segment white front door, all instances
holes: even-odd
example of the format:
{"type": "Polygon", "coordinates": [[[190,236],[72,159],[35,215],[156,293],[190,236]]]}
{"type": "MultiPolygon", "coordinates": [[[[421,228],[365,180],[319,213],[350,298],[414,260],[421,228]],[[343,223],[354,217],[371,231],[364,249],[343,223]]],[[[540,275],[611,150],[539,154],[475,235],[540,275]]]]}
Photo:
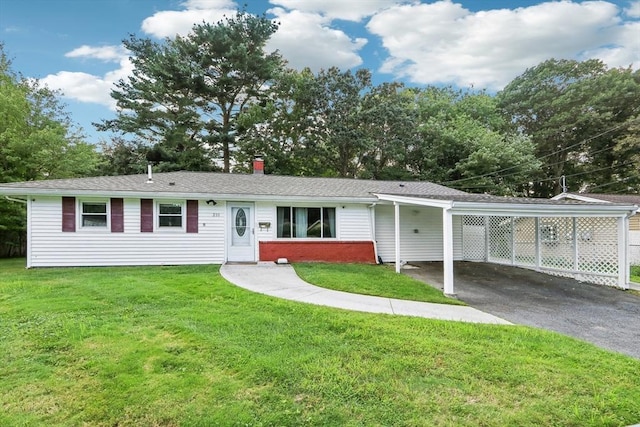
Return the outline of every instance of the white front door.
{"type": "Polygon", "coordinates": [[[228,211],[228,249],[227,260],[231,262],[255,262],[255,244],[253,204],[247,203],[235,203],[229,204],[228,211]]]}

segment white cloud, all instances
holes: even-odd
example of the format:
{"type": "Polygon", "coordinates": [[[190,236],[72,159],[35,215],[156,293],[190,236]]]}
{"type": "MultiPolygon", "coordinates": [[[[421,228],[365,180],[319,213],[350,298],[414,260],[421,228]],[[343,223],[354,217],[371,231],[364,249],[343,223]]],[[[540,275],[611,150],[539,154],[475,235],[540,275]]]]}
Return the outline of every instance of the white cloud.
{"type": "MultiPolygon", "coordinates": [[[[368,41],[336,27],[335,19],[358,21],[373,14],[366,27],[370,33],[379,37],[388,54],[380,70],[419,84],[454,84],[463,87],[473,85],[478,88],[499,89],[526,69],[552,57],[577,59],[600,58],[609,66],[640,67],[640,20],[640,1],[636,0],[623,9],[607,1],[586,1],[579,3],[566,0],[542,3],[524,8],[491,10],[474,12],[451,0],[420,3],[415,0],[269,0],[272,4],[281,5],[268,11],[281,25],[267,45],[268,52],[277,48],[292,68],[310,67],[314,71],[333,66],[346,69],[364,64],[360,52],[368,41]]],[[[94,46],[84,45],[65,54],[69,58],[95,59],[105,62],[117,62],[120,66],[101,75],[64,71],[45,77],[42,82],[76,100],[115,107],[110,95],[114,83],[129,76],[133,70],[123,46],[94,46]]],[[[160,38],[189,33],[194,24],[204,21],[217,22],[225,16],[235,16],[237,3],[231,0],[188,0],[180,3],[182,10],[157,12],[142,22],[142,30],[148,35],[160,38]]]]}
{"type": "Polygon", "coordinates": [[[640,1],[634,1],[630,3],[629,7],[625,9],[625,12],[628,17],[637,19],[640,18],[640,1]]]}
{"type": "MultiPolygon", "coordinates": [[[[123,46],[103,46],[99,47],[84,45],[65,54],[69,58],[84,58],[97,59],[107,62],[118,62],[121,67],[105,73],[102,77],[86,73],[63,71],[45,77],[40,81],[52,89],[59,90],[68,98],[82,102],[95,103],[107,106],[114,111],[116,107],[115,102],[110,95],[115,83],[121,79],[125,79],[133,72],[133,67],[128,58],[128,53],[123,46]]],[[[181,4],[186,9],[181,11],[164,11],[158,12],[143,21],[142,28],[146,33],[159,38],[164,37],[172,37],[178,34],[185,34],[189,32],[194,24],[202,21],[217,22],[225,15],[230,16],[236,14],[235,3],[229,0],[188,0],[181,4]]]]}
{"type": "Polygon", "coordinates": [[[279,29],[271,38],[267,46],[267,51],[278,49],[282,56],[289,61],[289,66],[298,69],[308,67],[315,71],[333,66],[346,69],[362,64],[362,59],[357,53],[368,41],[363,38],[352,38],[341,30],[333,29],[329,27],[330,20],[317,14],[297,11],[286,11],[281,8],[273,8],[269,12],[275,14],[280,25],[279,29]]]}
{"type": "Polygon", "coordinates": [[[237,10],[233,1],[223,0],[190,0],[181,4],[187,9],[179,11],[163,11],[157,12],[143,21],[141,27],[145,33],[158,38],[173,37],[176,35],[186,35],[192,28],[194,24],[205,22],[215,23],[226,17],[234,16],[237,10]]]}
{"type": "Polygon", "coordinates": [[[187,9],[203,9],[207,10],[216,9],[235,9],[236,5],[235,1],[231,0],[187,0],[180,4],[184,6],[187,9]]]}
{"type": "MultiPolygon", "coordinates": [[[[364,62],[357,52],[368,42],[363,38],[352,38],[343,31],[331,27],[332,17],[340,16],[344,19],[359,19],[393,3],[393,0],[372,0],[367,2],[357,2],[356,7],[345,7],[344,3],[339,1],[323,2],[324,8],[305,2],[300,3],[310,10],[317,8],[326,15],[295,10],[287,11],[281,8],[276,8],[269,11],[275,15],[280,24],[279,30],[273,36],[267,45],[267,51],[278,49],[285,59],[289,59],[289,66],[299,69],[309,67],[315,71],[333,66],[345,69],[360,65],[364,62]]],[[[103,46],[99,47],[83,45],[64,55],[69,58],[84,58],[97,59],[107,62],[120,62],[120,67],[101,76],[64,71],[46,77],[41,81],[53,89],[58,89],[67,97],[83,102],[99,103],[115,110],[115,104],[110,95],[114,83],[121,79],[125,79],[132,73],[132,67],[128,59],[126,50],[120,46],[103,46]]],[[[188,0],[180,4],[185,9],[174,11],[159,11],[144,20],[141,27],[146,34],[158,38],[173,37],[177,34],[186,35],[195,24],[205,21],[214,23],[226,17],[234,16],[237,10],[235,2],[230,0],[188,0]]]]}
{"type": "Polygon", "coordinates": [[[110,95],[115,83],[121,79],[124,79],[132,73],[133,67],[127,56],[120,56],[119,61],[120,67],[115,70],[107,72],[103,77],[96,76],[88,73],[63,71],[42,78],[40,82],[51,89],[61,91],[65,97],[82,102],[93,103],[103,105],[115,111],[116,107],[115,101],[110,95]]]}
{"type": "MultiPolygon", "coordinates": [[[[617,66],[633,57],[634,42],[637,50],[637,27],[622,23],[619,9],[613,4],[603,1],[591,1],[576,3],[568,1],[548,2],[524,8],[472,12],[451,1],[440,1],[428,4],[397,6],[378,13],[369,21],[367,28],[374,34],[379,35],[390,56],[380,70],[423,84],[451,83],[459,85],[498,89],[526,69],[552,57],[584,59],[595,56],[606,59],[609,66],[617,66]]],[[[636,53],[635,66],[640,65],[636,53]]]]}
{"type": "Polygon", "coordinates": [[[122,46],[107,46],[95,47],[84,45],[65,54],[65,57],[74,58],[89,58],[98,59],[107,62],[119,62],[122,58],[127,56],[127,50],[122,46]]]}
{"type": "Polygon", "coordinates": [[[580,59],[593,58],[598,58],[611,67],[623,67],[625,68],[630,66],[635,69],[640,68],[640,22],[626,22],[614,31],[610,38],[611,44],[606,46],[584,51],[580,59]]]}
{"type": "Polygon", "coordinates": [[[336,0],[270,0],[271,4],[281,6],[287,9],[310,13],[317,13],[331,19],[340,19],[358,22],[364,18],[384,9],[400,3],[398,0],[358,0],[354,1],[336,0]]]}
{"type": "Polygon", "coordinates": [[[77,100],[82,102],[102,104],[108,106],[112,109],[115,109],[115,105],[109,94],[112,88],[112,81],[108,81],[87,73],[77,72],[62,71],[55,74],[47,76],[39,81],[53,90],[61,90],[65,97],[77,100]]]}

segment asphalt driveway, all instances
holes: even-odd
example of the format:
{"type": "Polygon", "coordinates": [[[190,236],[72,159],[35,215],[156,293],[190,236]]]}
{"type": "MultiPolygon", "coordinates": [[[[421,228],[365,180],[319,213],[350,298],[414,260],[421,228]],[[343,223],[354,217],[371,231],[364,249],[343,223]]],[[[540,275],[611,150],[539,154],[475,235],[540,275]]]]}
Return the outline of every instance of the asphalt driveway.
{"type": "MultiPolygon", "coordinates": [[[[631,292],[581,282],[571,279],[556,277],[521,268],[484,263],[466,262],[455,262],[454,268],[455,291],[459,298],[473,307],[517,324],[527,325],[555,331],[587,341],[604,348],[632,356],[640,360],[640,296],[631,292]]],[[[411,263],[418,268],[404,268],[403,272],[442,289],[442,262],[411,263]]]]}

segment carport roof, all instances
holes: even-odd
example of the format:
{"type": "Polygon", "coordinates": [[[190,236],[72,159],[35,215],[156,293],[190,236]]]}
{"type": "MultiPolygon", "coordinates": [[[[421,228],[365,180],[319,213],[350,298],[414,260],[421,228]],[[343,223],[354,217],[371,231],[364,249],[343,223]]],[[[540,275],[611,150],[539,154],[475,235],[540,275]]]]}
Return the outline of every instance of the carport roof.
{"type": "Polygon", "coordinates": [[[456,194],[448,195],[390,194],[375,194],[380,200],[409,205],[416,205],[437,207],[449,210],[454,214],[509,216],[624,216],[632,214],[638,210],[638,206],[627,203],[595,202],[584,202],[576,203],[576,201],[533,198],[502,197],[498,196],[474,194],[456,194]]]}

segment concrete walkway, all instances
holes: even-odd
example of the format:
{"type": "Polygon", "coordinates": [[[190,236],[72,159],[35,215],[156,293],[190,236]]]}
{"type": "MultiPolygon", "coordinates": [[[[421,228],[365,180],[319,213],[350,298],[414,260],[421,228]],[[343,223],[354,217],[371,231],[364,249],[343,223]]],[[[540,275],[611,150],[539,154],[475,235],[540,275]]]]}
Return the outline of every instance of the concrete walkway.
{"type": "Polygon", "coordinates": [[[240,287],[256,292],[284,299],[350,310],[373,313],[381,313],[477,323],[502,324],[511,324],[510,322],[471,307],[419,302],[355,294],[321,288],[310,284],[300,279],[290,265],[280,265],[269,262],[254,264],[226,264],[221,266],[220,273],[228,281],[240,287]]]}

